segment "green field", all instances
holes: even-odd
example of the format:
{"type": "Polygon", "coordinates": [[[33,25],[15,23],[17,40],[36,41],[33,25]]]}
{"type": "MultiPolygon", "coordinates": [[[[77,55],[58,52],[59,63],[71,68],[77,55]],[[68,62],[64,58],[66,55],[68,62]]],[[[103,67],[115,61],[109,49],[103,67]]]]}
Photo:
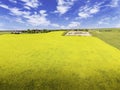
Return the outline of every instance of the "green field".
{"type": "Polygon", "coordinates": [[[104,41],[113,46],[119,49],[120,49],[120,29],[110,29],[113,31],[109,31],[107,32],[103,30],[102,32],[102,30],[100,31],[94,30],[96,31],[91,31],[92,35],[99,38],[104,41]]]}
{"type": "Polygon", "coordinates": [[[62,36],[63,32],[64,31],[58,31],[54,32],[39,34],[22,34],[18,35],[10,34],[0,35],[0,90],[119,90],[120,86],[120,50],[108,44],[96,37],[91,37],[69,36],[62,36]]]}
{"type": "Polygon", "coordinates": [[[0,31],[0,35],[9,34],[12,32],[6,32],[0,31]]]}

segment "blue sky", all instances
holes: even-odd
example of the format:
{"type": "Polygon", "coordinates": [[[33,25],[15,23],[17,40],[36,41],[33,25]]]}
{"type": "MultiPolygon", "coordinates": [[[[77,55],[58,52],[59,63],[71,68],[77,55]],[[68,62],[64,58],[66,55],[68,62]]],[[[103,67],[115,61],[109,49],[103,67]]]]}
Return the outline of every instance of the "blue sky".
{"type": "Polygon", "coordinates": [[[120,0],[0,0],[0,30],[17,29],[37,29],[35,28],[44,29],[63,29],[82,28],[105,28],[120,27],[120,0]]]}

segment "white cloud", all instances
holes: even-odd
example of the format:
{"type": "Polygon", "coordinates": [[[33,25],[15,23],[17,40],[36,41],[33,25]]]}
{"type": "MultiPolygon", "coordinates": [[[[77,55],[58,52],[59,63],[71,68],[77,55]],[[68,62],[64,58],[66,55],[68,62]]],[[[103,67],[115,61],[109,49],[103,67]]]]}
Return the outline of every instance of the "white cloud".
{"type": "Polygon", "coordinates": [[[8,0],[13,3],[17,3],[17,1],[15,0],[8,0]]]}
{"type": "Polygon", "coordinates": [[[31,13],[28,11],[21,11],[20,9],[16,8],[12,8],[8,9],[10,10],[12,15],[17,15],[18,16],[25,15],[29,15],[31,13]]]}
{"type": "Polygon", "coordinates": [[[42,4],[37,0],[20,0],[26,4],[24,5],[32,8],[36,8],[40,5],[42,4]]]}
{"type": "Polygon", "coordinates": [[[112,7],[116,7],[120,4],[119,3],[120,0],[112,0],[110,5],[108,5],[112,7]]]}
{"type": "Polygon", "coordinates": [[[61,29],[75,29],[80,28],[81,25],[80,22],[73,21],[71,22],[67,25],[61,25],[53,23],[49,24],[50,26],[55,27],[61,29]]]}
{"type": "Polygon", "coordinates": [[[16,18],[16,22],[22,23],[26,23],[20,18],[16,18]]]}
{"type": "Polygon", "coordinates": [[[87,3],[90,3],[90,0],[87,0],[87,3]]]}
{"type": "Polygon", "coordinates": [[[40,10],[40,13],[39,14],[27,15],[23,17],[26,18],[28,23],[29,23],[34,26],[37,26],[42,25],[46,26],[50,24],[50,23],[49,19],[48,21],[46,17],[47,15],[45,10],[40,10]]]}
{"type": "Polygon", "coordinates": [[[41,16],[45,16],[43,17],[47,16],[46,10],[40,10],[40,11],[41,16]]]}
{"type": "Polygon", "coordinates": [[[68,28],[79,28],[80,26],[80,22],[71,22],[68,26],[68,28]]]}
{"type": "Polygon", "coordinates": [[[59,27],[62,29],[75,29],[80,28],[81,25],[80,22],[78,22],[72,21],[74,22],[71,22],[66,26],[63,25],[59,27]]]}
{"type": "Polygon", "coordinates": [[[39,13],[36,12],[33,14],[32,15],[30,11],[23,11],[18,8],[14,7],[15,8],[11,8],[6,5],[2,4],[0,4],[0,7],[2,7],[9,10],[11,15],[19,17],[15,20],[18,22],[23,23],[22,19],[19,18],[23,18],[26,19],[26,22],[31,25],[35,26],[44,25],[45,26],[50,25],[50,21],[49,20],[48,21],[46,17],[47,15],[47,14],[45,10],[40,10],[39,13]]]}
{"type": "MultiPolygon", "coordinates": [[[[40,5],[43,5],[37,0],[22,0],[20,1],[24,2],[24,6],[23,7],[30,10],[32,8],[36,8],[40,5]]],[[[0,7],[7,9],[8,9],[10,8],[6,5],[0,3],[0,7]]],[[[17,1],[15,0],[9,0],[10,2],[17,3],[17,1]]]]}
{"type": "Polygon", "coordinates": [[[94,14],[98,13],[100,10],[100,8],[99,3],[98,5],[94,5],[90,7],[87,5],[80,8],[78,15],[80,18],[86,18],[90,17],[94,14]]]}
{"type": "Polygon", "coordinates": [[[10,8],[6,5],[0,3],[0,7],[7,9],[8,9],[10,8]]]}
{"type": "Polygon", "coordinates": [[[60,25],[58,24],[53,24],[55,23],[51,24],[51,26],[56,27],[58,27],[59,29],[60,25]]]}
{"type": "Polygon", "coordinates": [[[6,5],[2,4],[0,4],[0,7],[7,9],[10,11],[11,15],[18,15],[16,16],[25,15],[29,15],[31,13],[27,11],[22,11],[18,8],[14,7],[15,8],[11,8],[6,5]]]}
{"type": "Polygon", "coordinates": [[[56,13],[60,13],[61,15],[66,13],[72,6],[76,0],[58,0],[57,4],[58,2],[58,4],[56,12],[55,10],[56,13]]]}
{"type": "MultiPolygon", "coordinates": [[[[8,10],[9,10],[11,15],[15,16],[15,18],[14,18],[16,22],[30,24],[28,25],[35,26],[49,26],[59,28],[71,28],[69,29],[74,28],[79,28],[80,26],[80,22],[72,22],[70,23],[66,26],[60,26],[59,24],[53,23],[49,20],[47,18],[48,14],[47,14],[46,10],[41,10],[38,12],[34,11],[34,13],[29,11],[23,10],[19,8],[15,7],[10,7],[6,5],[2,4],[0,4],[0,7],[4,8],[8,10]]],[[[66,18],[67,21],[69,18],[66,18]]],[[[73,1],[75,0],[70,0],[73,1]]],[[[68,4],[71,5],[73,4],[68,4]]]]}
{"type": "Polygon", "coordinates": [[[108,17],[104,17],[106,18],[103,18],[97,23],[101,25],[105,24],[106,25],[110,23],[110,18],[108,17]]]}
{"type": "Polygon", "coordinates": [[[31,8],[30,7],[25,5],[24,8],[30,10],[31,8]]]}
{"type": "Polygon", "coordinates": [[[89,14],[85,12],[80,12],[77,14],[81,17],[79,18],[85,18],[90,17],[90,14],[89,14]]]}
{"type": "Polygon", "coordinates": [[[66,17],[65,20],[69,20],[69,17],[66,17]]]}
{"type": "Polygon", "coordinates": [[[99,12],[99,7],[93,7],[90,11],[91,14],[95,14],[95,13],[99,12]]]}

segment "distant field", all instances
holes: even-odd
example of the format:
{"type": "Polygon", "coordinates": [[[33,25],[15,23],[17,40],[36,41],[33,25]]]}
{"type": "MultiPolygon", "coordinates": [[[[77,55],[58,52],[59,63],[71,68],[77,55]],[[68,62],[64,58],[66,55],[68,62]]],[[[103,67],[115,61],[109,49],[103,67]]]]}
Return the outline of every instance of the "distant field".
{"type": "Polygon", "coordinates": [[[6,34],[10,34],[10,32],[1,32],[0,30],[0,35],[6,34]]]}
{"type": "Polygon", "coordinates": [[[61,31],[55,31],[57,32],[52,32],[44,34],[24,34],[16,35],[12,34],[0,35],[0,90],[119,90],[120,86],[120,50],[117,49],[99,39],[95,37],[91,37],[69,36],[60,36],[64,33],[61,31]]]}
{"type": "Polygon", "coordinates": [[[97,31],[92,31],[92,35],[97,37],[111,45],[119,49],[120,49],[120,29],[112,29],[112,31],[107,31],[109,32],[105,31],[100,31],[100,32],[96,30],[97,31]]]}

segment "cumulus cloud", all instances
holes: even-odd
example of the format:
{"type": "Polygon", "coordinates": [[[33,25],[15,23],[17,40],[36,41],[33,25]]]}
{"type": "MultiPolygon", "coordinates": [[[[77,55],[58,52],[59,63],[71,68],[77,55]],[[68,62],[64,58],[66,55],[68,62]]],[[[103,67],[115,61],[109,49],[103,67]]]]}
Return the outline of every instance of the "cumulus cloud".
{"type": "MultiPolygon", "coordinates": [[[[11,15],[24,18],[25,19],[27,20],[25,21],[29,24],[34,25],[32,26],[45,25],[49,25],[50,23],[49,19],[48,21],[46,17],[47,15],[47,14],[45,10],[40,10],[38,13],[36,12],[33,14],[32,15],[30,11],[23,11],[18,8],[14,7],[15,8],[11,8],[6,5],[2,4],[0,4],[0,7],[4,8],[9,10],[11,15]]],[[[19,20],[17,17],[16,21],[22,23],[23,23],[23,19],[22,21],[19,17],[19,20]]]]}
{"type": "Polygon", "coordinates": [[[0,4],[0,7],[7,9],[10,11],[11,15],[16,15],[18,16],[23,15],[27,15],[31,13],[27,11],[23,11],[18,8],[14,7],[13,8],[6,6],[8,5],[0,4]]]}
{"type": "Polygon", "coordinates": [[[23,11],[15,7],[16,8],[11,8],[9,9],[12,15],[17,15],[18,16],[25,15],[29,15],[31,13],[28,11],[23,11]]]}
{"type": "MultiPolygon", "coordinates": [[[[36,11],[34,14],[32,14],[28,11],[21,11],[17,8],[12,8],[11,14],[12,12],[13,15],[17,15],[27,20],[26,21],[26,22],[31,25],[35,26],[44,25],[45,26],[50,24],[50,23],[49,19],[48,21],[46,17],[47,15],[45,10],[39,10],[41,11],[37,13],[36,11]]],[[[17,19],[18,22],[22,22],[22,23],[24,22],[20,19],[17,19]]]]}
{"type": "Polygon", "coordinates": [[[99,12],[100,10],[100,6],[98,5],[94,5],[90,7],[91,6],[86,5],[86,6],[81,7],[79,11],[78,16],[81,18],[86,18],[90,17],[95,14],[99,12]]]}
{"type": "Polygon", "coordinates": [[[57,4],[58,2],[57,9],[55,12],[57,13],[60,13],[61,15],[66,13],[72,6],[76,0],[58,0],[57,4]]]}
{"type": "Polygon", "coordinates": [[[37,0],[20,0],[26,4],[24,5],[32,8],[36,8],[40,5],[42,4],[37,0]]]}
{"type": "Polygon", "coordinates": [[[50,23],[49,19],[48,21],[46,17],[47,15],[45,10],[40,10],[40,12],[38,14],[36,13],[32,15],[27,15],[23,17],[26,18],[28,23],[29,23],[34,26],[43,25],[45,26],[50,24],[50,23]]]}

